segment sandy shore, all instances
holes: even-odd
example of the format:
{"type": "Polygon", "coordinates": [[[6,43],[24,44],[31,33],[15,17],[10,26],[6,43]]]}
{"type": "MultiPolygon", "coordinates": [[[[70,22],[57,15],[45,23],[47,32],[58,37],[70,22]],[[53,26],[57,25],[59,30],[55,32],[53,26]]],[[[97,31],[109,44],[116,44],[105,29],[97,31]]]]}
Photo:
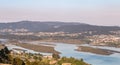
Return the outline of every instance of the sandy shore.
{"type": "Polygon", "coordinates": [[[33,50],[38,52],[51,53],[55,53],[59,54],[61,53],[57,51],[53,48],[55,47],[45,46],[41,45],[37,45],[25,43],[17,43],[19,44],[14,44],[16,45],[24,48],[33,50]]]}
{"type": "Polygon", "coordinates": [[[96,54],[105,55],[110,55],[114,53],[115,51],[103,49],[98,48],[94,48],[85,46],[79,46],[77,50],[76,48],[77,51],[88,52],[96,54]]]}

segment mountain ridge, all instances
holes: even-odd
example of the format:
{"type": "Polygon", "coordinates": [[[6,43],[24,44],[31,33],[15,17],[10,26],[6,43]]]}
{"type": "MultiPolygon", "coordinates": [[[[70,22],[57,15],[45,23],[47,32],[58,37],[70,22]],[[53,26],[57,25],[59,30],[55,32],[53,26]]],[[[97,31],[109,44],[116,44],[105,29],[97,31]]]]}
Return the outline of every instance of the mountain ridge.
{"type": "Polygon", "coordinates": [[[87,24],[83,23],[73,22],[65,22],[51,21],[42,22],[40,21],[20,21],[18,22],[4,23],[0,23],[0,29],[14,29],[12,30],[17,29],[21,29],[22,28],[30,30],[28,31],[37,32],[58,32],[62,31],[63,32],[76,33],[90,31],[95,31],[99,32],[103,33],[101,32],[115,31],[120,30],[120,27],[118,26],[100,26],[87,24]]]}

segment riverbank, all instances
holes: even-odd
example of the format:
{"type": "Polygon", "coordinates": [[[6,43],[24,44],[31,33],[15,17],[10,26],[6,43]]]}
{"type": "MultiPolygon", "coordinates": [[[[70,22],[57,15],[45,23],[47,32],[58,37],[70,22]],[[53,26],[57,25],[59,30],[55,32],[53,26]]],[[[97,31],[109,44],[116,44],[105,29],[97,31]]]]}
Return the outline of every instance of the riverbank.
{"type": "Polygon", "coordinates": [[[28,49],[33,50],[37,52],[50,53],[54,53],[59,54],[61,53],[57,51],[53,48],[55,47],[45,46],[41,45],[37,45],[25,43],[18,43],[20,44],[16,44],[14,45],[18,46],[28,49]]]}
{"type": "Polygon", "coordinates": [[[57,54],[49,55],[34,54],[25,53],[23,52],[17,53],[16,51],[10,50],[6,47],[0,50],[1,54],[0,55],[0,59],[3,59],[0,61],[0,65],[62,65],[66,64],[64,65],[68,64],[73,65],[73,64],[78,65],[91,65],[85,62],[84,61],[82,58],[80,59],[73,58],[61,57],[58,55],[57,54]]]}
{"type": "Polygon", "coordinates": [[[77,46],[79,47],[75,50],[77,51],[84,52],[88,52],[101,55],[110,55],[116,53],[120,53],[120,52],[115,51],[106,49],[95,48],[86,46],[77,46]]]}
{"type": "Polygon", "coordinates": [[[80,40],[76,39],[62,39],[58,40],[52,39],[48,39],[46,40],[39,40],[37,41],[44,42],[51,42],[58,43],[62,43],[75,44],[83,44],[84,42],[80,40]]]}
{"type": "MultiPolygon", "coordinates": [[[[52,39],[48,39],[44,40],[38,40],[36,41],[44,42],[48,42],[61,43],[74,44],[89,44],[89,41],[88,40],[84,41],[86,40],[74,39],[58,39],[60,40],[56,39],[58,40],[52,39]]],[[[111,47],[120,48],[120,46],[119,45],[111,44],[104,44],[103,46],[103,43],[96,44],[90,43],[90,45],[95,46],[102,46],[111,47]]]]}
{"type": "MultiPolygon", "coordinates": [[[[118,53],[117,53],[109,55],[103,55],[91,53],[87,52],[89,53],[85,52],[80,51],[82,52],[76,51],[74,50],[78,47],[76,46],[86,46],[96,48],[106,49],[115,51],[119,51],[119,48],[115,48],[100,46],[93,46],[86,44],[80,44],[82,45],[77,44],[73,44],[59,43],[49,42],[43,41],[45,42],[35,41],[27,41],[23,40],[25,41],[19,41],[19,44],[20,43],[24,43],[22,42],[26,43],[38,45],[41,44],[39,45],[44,44],[46,44],[44,45],[49,44],[51,46],[52,44],[54,49],[55,47],[55,50],[60,52],[61,53],[60,56],[63,57],[69,57],[67,58],[72,57],[73,57],[78,59],[83,58],[85,62],[86,62],[93,65],[111,65],[120,64],[119,59],[120,61],[120,56],[119,58],[120,54],[118,53]]],[[[14,43],[18,43],[18,42],[17,42],[14,43]]],[[[13,43],[12,41],[11,43],[13,43]]]]}

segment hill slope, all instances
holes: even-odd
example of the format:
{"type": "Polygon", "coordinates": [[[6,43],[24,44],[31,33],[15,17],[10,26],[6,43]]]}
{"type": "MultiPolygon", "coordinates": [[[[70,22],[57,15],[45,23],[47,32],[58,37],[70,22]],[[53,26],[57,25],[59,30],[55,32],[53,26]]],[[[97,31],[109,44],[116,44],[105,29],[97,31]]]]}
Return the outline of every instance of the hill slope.
{"type": "Polygon", "coordinates": [[[96,31],[100,33],[106,32],[105,33],[109,31],[115,31],[120,30],[120,27],[114,26],[99,26],[86,24],[80,23],[72,23],[58,22],[44,22],[30,21],[19,21],[21,22],[7,23],[0,23],[0,29],[7,29],[5,28],[10,29],[14,29],[12,30],[16,29],[19,29],[24,28],[30,30],[28,31],[37,32],[60,32],[60,31],[72,33],[76,33],[90,31],[96,31]]]}

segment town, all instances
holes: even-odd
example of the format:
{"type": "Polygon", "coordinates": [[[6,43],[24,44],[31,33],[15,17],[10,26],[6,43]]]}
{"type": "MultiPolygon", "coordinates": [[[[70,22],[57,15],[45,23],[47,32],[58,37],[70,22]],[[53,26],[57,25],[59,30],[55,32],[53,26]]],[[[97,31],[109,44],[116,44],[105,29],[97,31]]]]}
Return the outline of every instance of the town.
{"type": "MultiPolygon", "coordinates": [[[[62,32],[33,32],[23,28],[21,29],[14,29],[16,30],[8,29],[4,29],[0,30],[0,38],[3,39],[0,43],[0,50],[1,48],[0,55],[0,65],[91,65],[85,62],[84,63],[84,59],[77,59],[72,57],[68,57],[60,56],[61,53],[55,50],[54,45],[55,44],[48,44],[48,46],[46,46],[43,42],[47,43],[54,42],[59,43],[76,44],[88,44],[94,46],[104,46],[111,47],[120,48],[120,31],[109,31],[109,33],[107,34],[96,34],[95,35],[96,31],[89,31],[77,33],[62,32]],[[31,52],[29,52],[26,49],[37,51],[35,53],[31,52]],[[48,53],[50,54],[41,54],[41,52],[48,53]],[[40,43],[43,43],[43,45],[41,44],[37,45],[37,40],[39,44],[40,43]],[[4,39],[6,40],[8,41],[3,41],[5,40],[4,39]],[[12,47],[14,48],[9,48],[12,47]],[[24,47],[25,49],[23,49],[24,47]],[[15,46],[17,47],[14,47],[15,46]]],[[[119,51],[106,50],[106,49],[95,48],[83,46],[78,46],[78,48],[73,50],[81,52],[88,52],[103,55],[110,55],[114,53],[120,53],[119,51]]]]}
{"type": "Polygon", "coordinates": [[[14,30],[10,29],[6,29],[0,30],[0,37],[3,38],[18,39],[16,38],[21,39],[21,37],[24,41],[24,36],[26,40],[28,37],[28,40],[39,40],[43,41],[58,42],[64,42],[68,43],[81,44],[88,44],[102,46],[100,45],[104,46],[119,47],[120,47],[120,42],[119,44],[120,40],[120,31],[109,31],[109,33],[107,34],[95,34],[94,35],[95,31],[89,31],[77,33],[61,32],[63,31],[59,32],[31,32],[28,30],[23,28],[21,29],[16,29],[14,30]]]}

